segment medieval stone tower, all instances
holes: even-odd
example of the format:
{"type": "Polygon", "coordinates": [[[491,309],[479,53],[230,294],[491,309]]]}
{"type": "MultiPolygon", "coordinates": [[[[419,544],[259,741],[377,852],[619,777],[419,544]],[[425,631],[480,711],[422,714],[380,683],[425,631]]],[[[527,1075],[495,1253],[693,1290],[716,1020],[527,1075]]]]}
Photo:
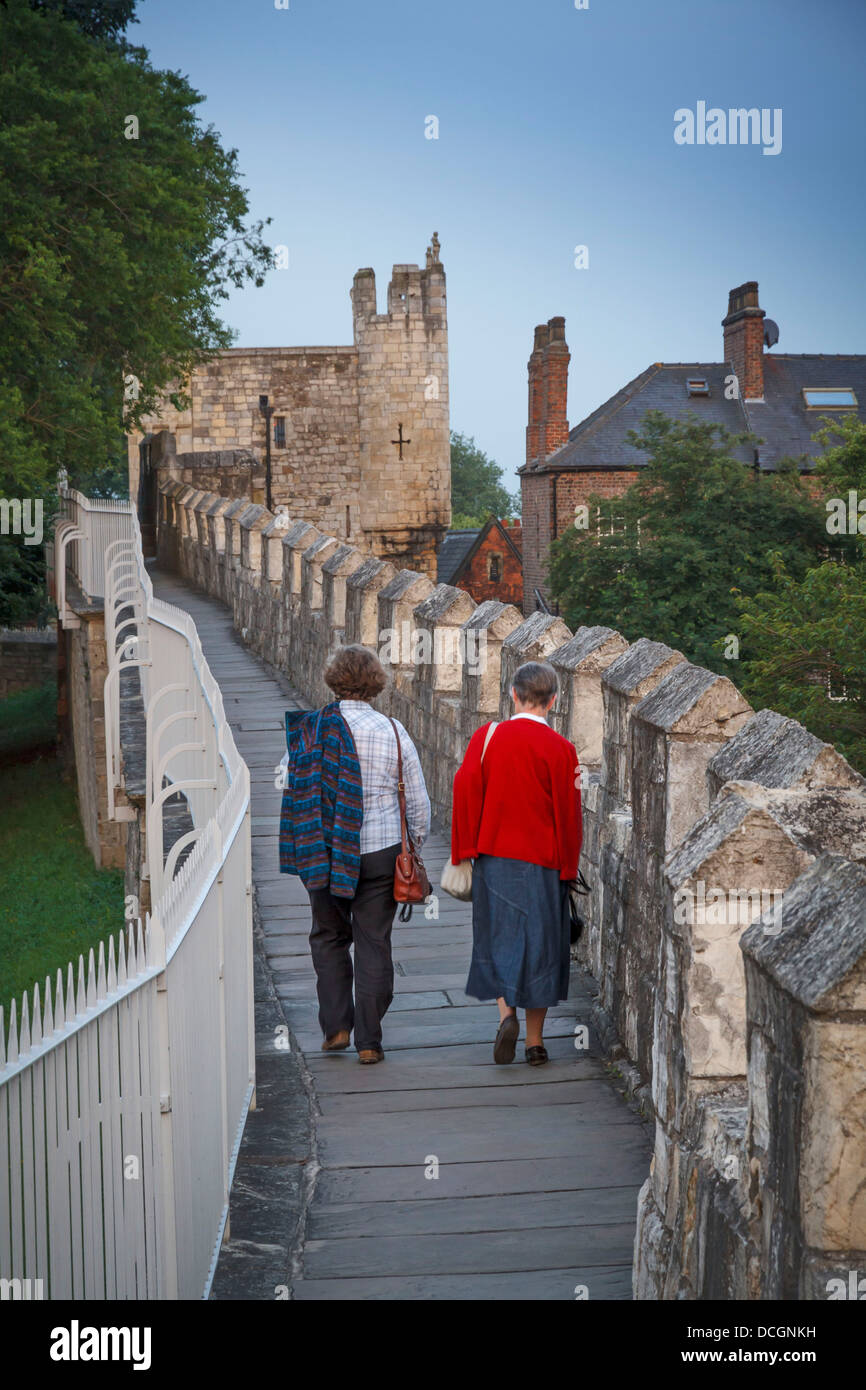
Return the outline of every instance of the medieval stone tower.
{"type": "Polygon", "coordinates": [[[445,273],[439,260],[436,234],[423,271],[416,265],[395,265],[388,289],[387,312],[378,315],[374,271],[367,268],[356,273],[352,292],[354,339],[358,357],[358,377],[361,527],[375,553],[386,559],[402,558],[421,549],[434,552],[450,520],[450,453],[445,273]]]}
{"type": "Polygon", "coordinates": [[[413,264],[394,265],[384,313],[378,313],[374,270],[358,270],[351,291],[354,342],[348,347],[229,348],[195,370],[185,388],[192,404],[181,413],[167,399],[146,422],[145,432],[129,438],[130,492],[145,519],[160,478],[178,476],[204,490],[266,502],[268,466],[272,508],[284,507],[293,520],[308,520],[327,532],[397,563],[435,575],[436,549],[450,521],[450,444],[445,273],[435,232],[423,268],[413,264]]]}

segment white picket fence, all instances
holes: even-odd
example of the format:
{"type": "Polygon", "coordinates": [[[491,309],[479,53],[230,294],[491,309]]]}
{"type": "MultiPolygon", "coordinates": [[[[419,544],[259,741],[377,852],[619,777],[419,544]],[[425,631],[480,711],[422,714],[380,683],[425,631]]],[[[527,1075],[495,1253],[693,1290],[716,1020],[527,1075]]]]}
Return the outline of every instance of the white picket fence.
{"type": "MultiPolygon", "coordinates": [[[[105,622],[111,672],[104,688],[110,796],[119,782],[119,685],[124,664],[139,670],[147,722],[147,836],[152,912],[120,929],[108,946],[60,972],[0,1018],[0,1283],[7,1296],[39,1286],[48,1299],[202,1298],[209,1292],[227,1217],[229,1191],[246,1115],[255,1097],[249,774],[226,723],[221,696],[204,657],[190,616],[155,598],[142,556],[137,518],[131,513],[131,539],[112,539],[104,551],[105,622]],[[187,797],[195,826],[163,863],[162,807],[165,780],[187,797]],[[179,849],[192,845],[188,859],[176,870],[179,849]]],[[[91,511],[80,507],[76,521],[89,552],[91,511]]]]}

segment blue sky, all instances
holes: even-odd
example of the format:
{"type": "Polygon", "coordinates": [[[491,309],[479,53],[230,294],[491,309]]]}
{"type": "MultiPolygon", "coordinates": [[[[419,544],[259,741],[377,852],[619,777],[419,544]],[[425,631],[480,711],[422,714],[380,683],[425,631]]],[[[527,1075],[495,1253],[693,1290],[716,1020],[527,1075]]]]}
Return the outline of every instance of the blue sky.
{"type": "Polygon", "coordinates": [[[268,242],[289,247],[290,268],[272,272],[264,288],[234,292],[224,311],[240,346],[351,343],[349,288],[357,267],[375,268],[381,312],[393,262],[421,263],[432,232],[438,230],[448,282],[452,427],[470,435],[502,466],[509,488],[524,454],[526,367],[535,324],[564,314],[570,352],[569,419],[572,426],[652,361],[719,360],[728,289],[748,279],[759,280],[761,305],[780,325],[779,351],[865,352],[863,57],[866,50],[866,7],[858,0],[591,0],[584,11],[569,0],[291,0],[287,11],[268,0],[143,0],[129,39],[149,48],[155,66],[180,70],[206,98],[199,113],[237,151],[254,218],[272,216],[268,242]],[[764,156],[760,146],[677,145],[673,112],[700,102],[717,107],[782,108],[782,153],[764,156]],[[589,247],[589,269],[574,267],[576,245],[589,247]],[[427,116],[439,117],[439,139],[425,139],[427,116]]]}

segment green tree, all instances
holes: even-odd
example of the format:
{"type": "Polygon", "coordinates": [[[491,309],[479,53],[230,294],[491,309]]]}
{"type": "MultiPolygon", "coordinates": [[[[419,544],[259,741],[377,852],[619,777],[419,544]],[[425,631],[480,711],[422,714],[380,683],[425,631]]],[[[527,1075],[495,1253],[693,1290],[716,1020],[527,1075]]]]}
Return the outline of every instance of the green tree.
{"type": "Polygon", "coordinates": [[[239,183],[236,151],[223,149],[216,132],[199,124],[195,109],[202,99],[179,73],[155,71],[143,49],[109,41],[131,17],[130,5],[80,1],[32,8],[27,0],[9,0],[0,11],[0,100],[5,117],[0,139],[0,189],[5,211],[0,229],[0,496],[39,496],[51,491],[61,464],[76,486],[118,458],[118,437],[154,408],[169,382],[186,380],[193,366],[233,340],[216,311],[232,285],[260,284],[273,256],[262,240],[262,223],[247,226],[248,196],[239,183]]]}
{"type": "Polygon", "coordinates": [[[108,41],[116,39],[129,24],[138,22],[135,16],[136,0],[30,0],[30,7],[36,11],[58,12],[75,23],[82,32],[90,36],[108,41]]]}
{"type": "Polygon", "coordinates": [[[823,511],[803,483],[794,464],[785,465],[777,475],[760,475],[733,456],[738,447],[754,439],[696,419],[675,421],[656,411],[647,412],[640,432],[629,432],[630,441],[649,456],[637,480],[620,499],[590,499],[587,529],[571,529],[551,546],[551,588],[569,624],[609,624],[631,640],[648,635],[682,651],[690,660],[730,676],[739,684],[738,668],[727,657],[737,650],[726,638],[740,635],[738,597],[773,587],[773,551],[781,556],[791,575],[800,580],[828,544],[823,511]]]}
{"type": "Polygon", "coordinates": [[[740,685],[752,704],[767,705],[803,723],[816,736],[835,744],[860,771],[866,772],[866,505],[861,513],[858,505],[866,500],[866,425],[856,415],[829,421],[815,434],[824,451],[817,462],[816,475],[830,503],[823,508],[831,540],[835,540],[834,519],[841,510],[849,525],[847,546],[842,557],[826,559],[798,577],[791,573],[780,554],[773,559],[773,586],[738,598],[748,655],[740,685]]]}
{"type": "Polygon", "coordinates": [[[452,528],[480,527],[491,517],[508,518],[520,514],[520,495],[509,494],[502,482],[502,469],[476,445],[474,438],[452,431],[451,436],[451,472],[452,528]]]}

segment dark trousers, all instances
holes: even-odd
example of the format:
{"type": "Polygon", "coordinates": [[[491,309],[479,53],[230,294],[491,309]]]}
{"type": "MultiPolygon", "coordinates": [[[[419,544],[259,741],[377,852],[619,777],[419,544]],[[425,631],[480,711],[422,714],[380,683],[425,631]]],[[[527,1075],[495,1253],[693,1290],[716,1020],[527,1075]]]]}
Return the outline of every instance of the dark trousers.
{"type": "Polygon", "coordinates": [[[354,1030],[357,1051],[381,1046],[382,1034],[381,1022],[392,1001],[394,972],[391,950],[391,931],[396,905],[393,895],[394,870],[400,843],[361,856],[360,873],[354,898],[335,897],[326,889],[309,891],[313,920],[310,943],[316,975],[320,1026],[326,1039],[341,1030],[354,1030]],[[353,966],[349,948],[354,944],[354,1002],[353,997],[353,966]]]}

